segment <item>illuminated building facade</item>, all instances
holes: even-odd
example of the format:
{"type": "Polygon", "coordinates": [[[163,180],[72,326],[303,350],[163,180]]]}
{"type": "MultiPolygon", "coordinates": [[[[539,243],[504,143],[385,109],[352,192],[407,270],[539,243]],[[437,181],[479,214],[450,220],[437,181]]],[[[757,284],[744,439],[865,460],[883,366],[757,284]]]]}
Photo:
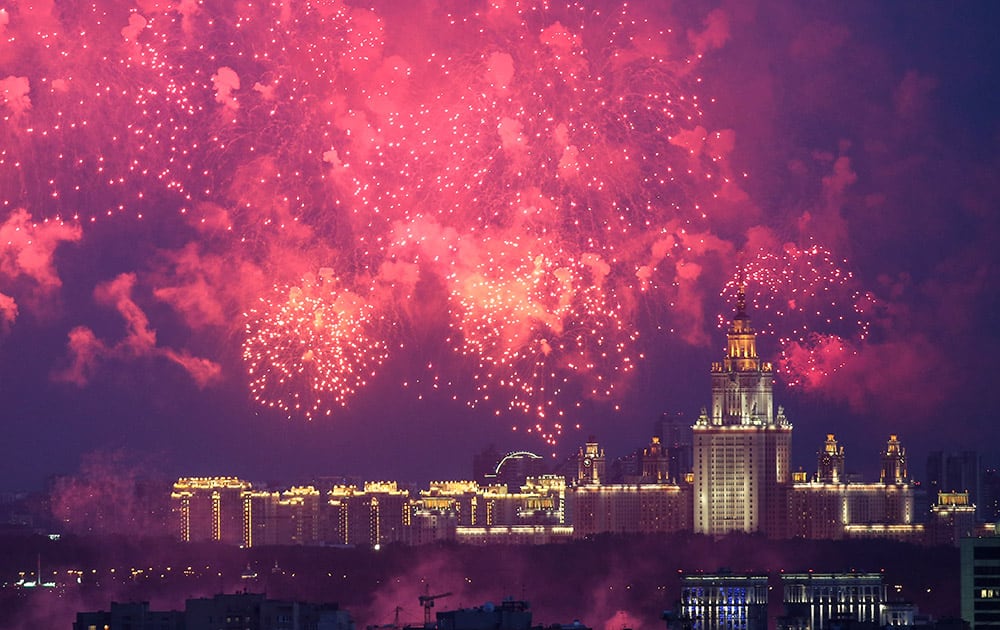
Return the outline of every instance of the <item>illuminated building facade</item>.
{"type": "Polygon", "coordinates": [[[976,506],[976,515],[981,518],[988,516],[980,507],[986,505],[983,501],[983,479],[981,459],[976,451],[949,452],[941,451],[933,451],[927,455],[925,482],[930,498],[937,497],[939,492],[964,492],[968,494],[970,504],[976,506]]]}
{"type": "Polygon", "coordinates": [[[519,492],[510,492],[506,485],[498,484],[483,486],[471,481],[454,481],[432,482],[427,490],[420,491],[420,497],[416,504],[419,509],[433,509],[453,512],[459,526],[480,526],[534,524],[560,524],[564,522],[564,508],[566,489],[565,478],[553,475],[544,475],[539,478],[529,478],[519,492]]]}
{"type": "Polygon", "coordinates": [[[783,598],[786,618],[798,621],[794,626],[818,630],[834,627],[843,627],[845,620],[880,627],[885,625],[883,608],[886,600],[886,594],[881,573],[851,573],[841,574],[819,573],[782,574],[783,598]]]}
{"type": "Polygon", "coordinates": [[[960,562],[961,572],[960,583],[962,619],[971,625],[971,630],[983,630],[1000,628],[1000,537],[963,538],[960,542],[960,562]]]}
{"type": "Polygon", "coordinates": [[[710,412],[703,409],[693,428],[694,454],[694,532],[717,535],[733,532],[762,532],[773,537],[782,537],[785,520],[785,492],[790,483],[791,427],[780,406],[775,414],[773,406],[773,370],[771,364],[760,360],[756,348],[756,336],[746,312],[743,288],[738,293],[736,314],[727,335],[727,350],[723,362],[712,363],[712,404],[710,412]]]}
{"type": "Polygon", "coordinates": [[[844,477],[844,469],[845,459],[844,448],[838,445],[836,440],[834,434],[828,434],[824,447],[818,454],[817,459],[817,480],[821,483],[840,483],[844,477]]]}
{"type": "Polygon", "coordinates": [[[251,483],[234,477],[219,477],[203,478],[191,477],[179,479],[174,485],[171,495],[172,509],[176,516],[179,527],[180,539],[186,542],[216,541],[234,545],[241,545],[244,541],[244,520],[243,493],[251,489],[251,483]]]}
{"type": "Polygon", "coordinates": [[[367,482],[361,491],[355,486],[335,486],[327,494],[326,510],[327,514],[323,522],[326,540],[335,544],[372,546],[405,541],[404,528],[410,525],[411,512],[409,491],[399,489],[395,482],[367,482]]]}
{"type": "Polygon", "coordinates": [[[587,485],[589,484],[600,485],[606,478],[606,462],[604,450],[600,448],[595,438],[591,437],[588,441],[585,446],[580,448],[577,458],[577,485],[587,485]]]}
{"type": "Polygon", "coordinates": [[[924,527],[914,522],[914,487],[906,476],[905,450],[895,435],[891,436],[882,457],[881,483],[853,483],[844,481],[844,449],[838,445],[834,436],[829,434],[817,460],[817,471],[812,481],[796,481],[787,494],[787,533],[789,537],[812,539],[873,538],[892,538],[913,542],[922,542],[924,527]]]}
{"type": "Polygon", "coordinates": [[[474,545],[495,545],[499,544],[514,545],[541,545],[562,542],[567,542],[573,539],[573,527],[561,525],[498,525],[496,526],[476,526],[472,527],[460,526],[456,528],[455,540],[461,544],[474,545]]]}
{"type": "Polygon", "coordinates": [[[896,435],[891,435],[887,444],[886,448],[881,455],[881,465],[880,482],[884,484],[899,484],[906,483],[908,479],[906,456],[905,448],[900,443],[896,435]]]}
{"type": "Polygon", "coordinates": [[[641,456],[641,476],[638,483],[653,483],[664,484],[671,481],[671,471],[669,467],[670,459],[669,454],[658,436],[654,436],[649,445],[643,449],[641,456]]]}
{"type": "Polygon", "coordinates": [[[572,539],[573,528],[564,524],[567,488],[565,478],[557,475],[542,475],[538,477],[528,477],[519,492],[510,492],[505,484],[493,484],[482,486],[472,481],[444,481],[432,482],[427,490],[422,490],[418,499],[412,503],[413,514],[409,537],[413,544],[423,544],[440,540],[454,540],[463,544],[481,545],[492,544],[544,544],[572,539]]]}
{"type": "Polygon", "coordinates": [[[430,544],[440,541],[455,541],[458,524],[454,511],[429,508],[414,507],[410,519],[410,525],[405,530],[405,543],[412,546],[430,544]]]}
{"type": "Polygon", "coordinates": [[[685,575],[681,577],[681,596],[679,608],[680,617],[688,623],[691,630],[767,630],[768,580],[766,575],[722,574],[685,575]]]}
{"type": "Polygon", "coordinates": [[[932,508],[926,529],[927,543],[933,545],[946,545],[957,546],[961,538],[974,535],[977,526],[976,507],[970,502],[968,492],[939,492],[937,502],[932,508]]]}
{"type": "Polygon", "coordinates": [[[584,485],[569,489],[567,499],[575,536],[584,537],[601,533],[658,533],[691,531],[691,496],[688,487],[671,484],[616,484],[612,485],[584,485]]]}

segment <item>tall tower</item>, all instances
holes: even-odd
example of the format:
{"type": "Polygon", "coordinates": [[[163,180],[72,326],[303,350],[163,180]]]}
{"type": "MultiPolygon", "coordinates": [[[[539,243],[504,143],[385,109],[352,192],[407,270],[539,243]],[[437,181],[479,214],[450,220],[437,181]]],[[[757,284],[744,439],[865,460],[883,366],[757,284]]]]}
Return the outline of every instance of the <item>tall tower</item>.
{"type": "Polygon", "coordinates": [[[906,456],[905,449],[898,440],[897,435],[893,434],[887,442],[886,450],[881,455],[881,482],[885,484],[898,484],[908,482],[908,477],[906,463],[906,456]]]}
{"type": "Polygon", "coordinates": [[[817,480],[821,483],[839,483],[843,480],[845,460],[844,448],[838,445],[836,440],[834,434],[828,434],[823,450],[818,453],[817,464],[817,480]]]}
{"type": "Polygon", "coordinates": [[[600,485],[604,482],[606,469],[606,463],[604,450],[600,448],[598,443],[592,435],[588,440],[585,447],[580,447],[577,458],[578,470],[577,481],[578,485],[600,485]]]}
{"type": "Polygon", "coordinates": [[[779,405],[776,415],[773,408],[773,365],[759,359],[756,348],[756,336],[746,312],[745,292],[742,284],[738,290],[736,312],[727,335],[727,349],[723,361],[711,364],[712,405],[710,414],[705,408],[693,427],[694,445],[694,524],[695,532],[716,535],[732,532],[762,532],[774,537],[782,537],[785,521],[785,492],[790,482],[791,426],[779,405]]]}

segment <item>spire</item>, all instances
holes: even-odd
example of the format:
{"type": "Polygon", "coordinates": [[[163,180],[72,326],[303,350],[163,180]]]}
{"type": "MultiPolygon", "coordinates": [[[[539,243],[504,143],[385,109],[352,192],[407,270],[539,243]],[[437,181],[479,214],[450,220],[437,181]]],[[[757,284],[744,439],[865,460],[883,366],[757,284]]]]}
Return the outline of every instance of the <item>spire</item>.
{"type": "Polygon", "coordinates": [[[744,269],[741,264],[738,273],[736,312],[732,320],[728,334],[728,345],[726,359],[723,366],[726,371],[734,370],[739,372],[758,371],[761,367],[755,347],[756,336],[746,311],[746,293],[745,289],[746,281],[744,269]]]}
{"type": "Polygon", "coordinates": [[[736,317],[746,317],[746,300],[745,291],[746,279],[743,267],[740,265],[738,272],[737,308],[736,317]]]}

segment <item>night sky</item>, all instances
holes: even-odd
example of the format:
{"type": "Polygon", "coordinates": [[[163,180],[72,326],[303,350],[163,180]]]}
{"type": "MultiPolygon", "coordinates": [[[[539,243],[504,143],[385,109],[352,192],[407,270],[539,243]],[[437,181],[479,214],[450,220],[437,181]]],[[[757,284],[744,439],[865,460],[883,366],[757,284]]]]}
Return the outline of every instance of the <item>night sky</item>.
{"type": "Polygon", "coordinates": [[[40,487],[48,475],[75,472],[83,461],[103,460],[154,475],[228,475],[290,481],[320,474],[416,480],[469,477],[475,451],[529,449],[561,460],[594,434],[614,457],[646,444],[661,412],[693,419],[710,400],[709,363],[720,359],[738,278],[743,277],[761,356],[776,363],[776,399],[794,425],[793,463],[811,471],[824,434],[836,433],[852,470],[875,475],[878,451],[893,432],[909,450],[914,474],[931,448],[996,450],[995,359],[1000,353],[997,247],[1000,242],[1000,47],[994,3],[872,2],[699,4],[656,2],[433,1],[243,3],[137,1],[0,3],[0,438],[1,490],[40,487]]]}

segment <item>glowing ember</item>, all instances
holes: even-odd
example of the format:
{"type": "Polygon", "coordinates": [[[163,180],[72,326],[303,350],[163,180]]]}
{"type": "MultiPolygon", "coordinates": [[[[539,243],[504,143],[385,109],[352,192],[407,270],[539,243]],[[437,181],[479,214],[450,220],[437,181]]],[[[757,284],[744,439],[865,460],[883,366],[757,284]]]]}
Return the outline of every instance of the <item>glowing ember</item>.
{"type": "Polygon", "coordinates": [[[244,355],[251,379],[250,386],[257,400],[265,405],[278,408],[287,413],[301,413],[307,418],[331,412],[331,405],[345,405],[349,397],[367,381],[386,357],[384,342],[368,335],[376,321],[372,307],[360,296],[340,288],[327,272],[316,278],[308,278],[299,286],[275,290],[276,297],[261,298],[259,309],[249,312],[247,319],[244,355]]]}
{"type": "MultiPolygon", "coordinates": [[[[711,233],[713,200],[739,190],[725,158],[733,146],[732,132],[705,129],[695,67],[712,38],[665,27],[658,9],[622,4],[607,12],[582,2],[491,2],[478,9],[416,6],[413,19],[332,1],[226,4],[144,2],[130,11],[113,2],[82,4],[55,16],[18,4],[9,9],[0,44],[17,51],[0,83],[0,183],[3,207],[45,220],[88,223],[113,214],[125,221],[154,218],[176,232],[177,248],[161,257],[174,265],[154,295],[193,320],[210,313],[219,324],[242,312],[243,354],[253,396],[264,405],[313,418],[347,403],[402,343],[389,337],[429,311],[444,318],[454,359],[443,369],[473,372],[474,390],[454,393],[469,405],[525,414],[529,428],[551,443],[562,431],[564,418],[585,399],[614,401],[641,354],[636,320],[676,309],[700,328],[701,312],[681,307],[707,256],[732,252],[711,233]],[[219,256],[211,273],[195,239],[219,256]],[[412,308],[418,300],[441,301],[439,309],[412,308]]],[[[752,282],[795,294],[761,306],[783,316],[829,310],[810,303],[834,269],[817,248],[777,258],[765,252],[747,268],[752,282]]],[[[784,343],[805,339],[812,330],[798,323],[784,343]]],[[[434,373],[427,380],[436,386],[453,378],[434,373]]]]}
{"type": "MultiPolygon", "coordinates": [[[[803,249],[787,243],[782,254],[759,252],[745,263],[740,275],[734,276],[726,285],[723,294],[734,295],[740,282],[745,282],[747,296],[753,305],[753,317],[759,332],[777,336],[780,352],[777,365],[786,383],[794,386],[811,385],[843,367],[850,356],[856,354],[855,346],[867,337],[871,324],[869,317],[874,303],[874,296],[860,291],[851,272],[846,270],[846,261],[836,261],[830,251],[817,245],[803,249]]],[[[725,318],[719,316],[720,329],[725,325],[725,318]]]]}

